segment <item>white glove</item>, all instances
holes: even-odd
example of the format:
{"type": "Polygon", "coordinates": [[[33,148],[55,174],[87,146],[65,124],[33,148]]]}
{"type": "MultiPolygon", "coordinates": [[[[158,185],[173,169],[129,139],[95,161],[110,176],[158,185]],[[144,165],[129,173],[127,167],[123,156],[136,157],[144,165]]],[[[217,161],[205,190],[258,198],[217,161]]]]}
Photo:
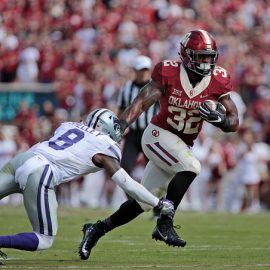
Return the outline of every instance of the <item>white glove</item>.
{"type": "Polygon", "coordinates": [[[173,202],[165,198],[161,198],[163,199],[160,199],[158,206],[154,207],[159,211],[160,211],[160,215],[163,215],[169,217],[170,219],[174,219],[173,218],[175,214],[175,211],[173,202]]]}

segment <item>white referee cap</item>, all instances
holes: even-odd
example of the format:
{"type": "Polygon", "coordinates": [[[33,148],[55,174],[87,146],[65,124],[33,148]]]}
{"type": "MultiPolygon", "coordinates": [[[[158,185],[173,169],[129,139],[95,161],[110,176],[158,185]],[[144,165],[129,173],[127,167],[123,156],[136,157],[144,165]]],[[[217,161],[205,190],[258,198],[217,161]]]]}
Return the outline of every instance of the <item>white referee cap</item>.
{"type": "Polygon", "coordinates": [[[152,65],[152,62],[150,58],[146,56],[140,55],[141,56],[137,56],[134,61],[133,65],[132,65],[135,70],[150,69],[151,69],[152,65]]]}

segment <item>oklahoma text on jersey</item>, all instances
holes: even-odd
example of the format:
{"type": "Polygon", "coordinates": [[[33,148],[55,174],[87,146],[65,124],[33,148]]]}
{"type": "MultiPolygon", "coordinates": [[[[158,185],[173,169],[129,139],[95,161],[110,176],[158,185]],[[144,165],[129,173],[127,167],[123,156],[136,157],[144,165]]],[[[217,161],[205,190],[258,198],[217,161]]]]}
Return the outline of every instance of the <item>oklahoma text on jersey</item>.
{"type": "Polygon", "coordinates": [[[202,102],[208,99],[214,100],[218,100],[223,96],[229,94],[232,89],[230,77],[227,71],[223,68],[219,66],[216,66],[211,75],[203,77],[201,81],[194,87],[190,83],[187,72],[181,62],[169,60],[164,60],[156,65],[152,73],[152,79],[159,82],[164,88],[164,92],[160,99],[160,112],[152,118],[152,123],[157,126],[170,131],[180,137],[187,145],[192,146],[194,141],[197,137],[202,127],[203,121],[199,115],[198,108],[202,102]]]}

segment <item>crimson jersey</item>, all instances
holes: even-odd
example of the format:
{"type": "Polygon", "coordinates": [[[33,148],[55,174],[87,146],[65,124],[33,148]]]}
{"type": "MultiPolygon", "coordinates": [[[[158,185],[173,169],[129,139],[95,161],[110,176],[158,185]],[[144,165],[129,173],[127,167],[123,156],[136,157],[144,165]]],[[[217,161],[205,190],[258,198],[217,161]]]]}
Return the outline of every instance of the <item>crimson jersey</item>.
{"type": "Polygon", "coordinates": [[[217,66],[215,68],[210,76],[205,76],[194,88],[190,83],[187,73],[184,67],[180,62],[169,60],[164,60],[156,65],[152,73],[152,79],[159,82],[164,88],[164,93],[160,99],[160,112],[152,118],[151,123],[169,131],[180,137],[187,145],[192,146],[202,127],[203,121],[199,115],[198,108],[202,102],[208,99],[217,100],[223,96],[228,94],[232,90],[232,86],[229,74],[224,68],[217,66]]]}

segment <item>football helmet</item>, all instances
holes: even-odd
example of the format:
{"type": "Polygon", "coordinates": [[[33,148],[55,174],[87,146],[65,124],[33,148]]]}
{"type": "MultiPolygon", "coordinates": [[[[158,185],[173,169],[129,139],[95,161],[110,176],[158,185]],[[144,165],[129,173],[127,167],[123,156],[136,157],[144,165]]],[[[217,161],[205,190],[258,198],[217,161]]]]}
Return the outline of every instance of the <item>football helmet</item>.
{"type": "Polygon", "coordinates": [[[182,62],[185,67],[190,70],[200,75],[204,76],[211,75],[211,73],[214,68],[218,58],[218,53],[217,49],[216,42],[211,34],[204,30],[193,30],[186,34],[182,41],[180,43],[180,50],[179,54],[182,62]]]}
{"type": "Polygon", "coordinates": [[[119,121],[116,115],[111,111],[107,109],[101,108],[100,108],[91,112],[87,117],[85,124],[90,127],[105,134],[109,135],[109,137],[118,143],[121,141],[122,136],[120,130],[120,126],[119,121]]]}

